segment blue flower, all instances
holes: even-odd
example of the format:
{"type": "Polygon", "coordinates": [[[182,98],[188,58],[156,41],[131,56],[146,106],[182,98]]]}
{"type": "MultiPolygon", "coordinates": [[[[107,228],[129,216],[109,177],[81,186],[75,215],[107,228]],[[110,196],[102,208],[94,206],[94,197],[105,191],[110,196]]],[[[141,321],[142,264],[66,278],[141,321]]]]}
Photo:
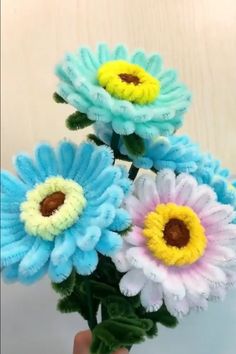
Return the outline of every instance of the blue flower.
{"type": "MultiPolygon", "coordinates": [[[[128,156],[133,161],[134,165],[138,168],[150,169],[152,168],[159,170],[166,168],[171,169],[177,173],[187,172],[190,173],[196,171],[201,161],[201,154],[198,145],[193,143],[188,136],[171,136],[169,137],[159,137],[154,140],[144,140],[145,146],[145,152],[143,156],[139,157],[132,156],[127,150],[122,142],[122,137],[120,138],[119,149],[122,154],[128,156]]],[[[111,125],[98,122],[94,126],[97,136],[106,144],[110,146],[112,134],[112,129],[111,125]]]]}
{"type": "Polygon", "coordinates": [[[15,164],[18,177],[13,176],[8,172],[3,171],[1,175],[2,187],[1,229],[2,233],[1,246],[1,265],[3,269],[3,276],[6,281],[18,281],[28,284],[32,283],[41,278],[47,271],[52,282],[60,282],[67,278],[74,267],[79,274],[84,275],[91,274],[96,268],[98,261],[98,252],[109,257],[122,247],[122,238],[119,233],[129,227],[131,222],[129,214],[121,207],[124,197],[130,191],[131,185],[125,170],[113,165],[113,154],[109,147],[98,147],[90,143],[84,143],[78,146],[66,141],[60,143],[56,152],[49,144],[41,144],[36,149],[34,162],[29,156],[21,154],[16,157],[15,164]]]}
{"type": "Polygon", "coordinates": [[[111,123],[112,128],[117,134],[124,135],[135,133],[145,139],[159,135],[170,135],[182,125],[183,115],[190,104],[191,95],[188,89],[178,80],[176,71],[163,69],[162,60],[159,54],[148,56],[143,51],[137,51],[131,56],[123,45],[119,45],[112,52],[105,43],[98,46],[98,53],[93,53],[89,48],[81,48],[76,54],[67,54],[65,58],[56,68],[56,73],[60,80],[58,85],[57,92],[64,100],[72,105],[79,111],[86,114],[90,120],[111,123]]]}
{"type": "MultiPolygon", "coordinates": [[[[232,180],[230,176],[230,171],[222,167],[220,161],[216,159],[210,154],[203,154],[201,161],[197,169],[193,174],[199,183],[203,184],[207,184],[213,189],[217,196],[217,198],[220,203],[232,205],[235,211],[236,209],[236,180],[232,180]]],[[[236,223],[236,219],[235,217],[234,223],[236,223]]]]}

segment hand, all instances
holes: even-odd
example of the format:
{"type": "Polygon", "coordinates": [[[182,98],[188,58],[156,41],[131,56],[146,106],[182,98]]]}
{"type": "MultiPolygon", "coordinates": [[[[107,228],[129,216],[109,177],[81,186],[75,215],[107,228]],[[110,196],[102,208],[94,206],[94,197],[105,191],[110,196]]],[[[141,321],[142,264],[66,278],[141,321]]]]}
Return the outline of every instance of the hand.
{"type": "MultiPolygon", "coordinates": [[[[75,336],[74,343],[74,347],[73,354],[89,354],[89,350],[92,340],[92,336],[91,331],[87,330],[79,333],[75,336]]],[[[112,354],[128,354],[128,350],[124,348],[118,350],[114,353],[112,354]]]]}

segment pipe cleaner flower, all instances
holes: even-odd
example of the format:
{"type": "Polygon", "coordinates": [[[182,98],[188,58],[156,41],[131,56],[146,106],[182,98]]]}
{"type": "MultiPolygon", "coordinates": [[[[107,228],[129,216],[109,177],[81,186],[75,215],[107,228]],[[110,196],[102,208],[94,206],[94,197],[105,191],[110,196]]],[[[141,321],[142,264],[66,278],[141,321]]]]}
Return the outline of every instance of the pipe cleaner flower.
{"type": "MultiPolygon", "coordinates": [[[[204,154],[202,158],[196,171],[194,171],[193,175],[199,183],[203,184],[207,184],[213,189],[217,196],[217,198],[220,203],[227,204],[231,205],[236,212],[236,181],[230,177],[230,172],[228,169],[222,168],[220,161],[216,159],[210,154],[204,154]]],[[[236,223],[236,217],[233,222],[236,223]]]]}
{"type": "Polygon", "coordinates": [[[59,144],[57,151],[47,144],[41,144],[36,148],[35,157],[35,163],[29,156],[21,154],[16,157],[15,165],[19,178],[3,171],[1,176],[2,184],[2,216],[1,265],[4,269],[3,274],[6,280],[10,281],[17,280],[24,283],[31,283],[35,281],[48,271],[49,276],[53,282],[61,282],[69,276],[73,266],[80,275],[87,275],[95,271],[98,261],[98,252],[109,257],[122,246],[122,239],[119,232],[130,226],[130,216],[121,206],[124,196],[130,190],[130,182],[126,176],[125,171],[112,165],[113,161],[112,151],[107,147],[98,147],[90,143],[84,143],[79,146],[65,141],[59,144]]]}
{"type": "Polygon", "coordinates": [[[98,52],[94,53],[89,49],[81,47],[78,53],[66,55],[65,59],[57,66],[56,73],[60,80],[57,91],[60,97],[73,106],[80,112],[86,114],[91,121],[100,121],[106,123],[111,123],[113,130],[119,135],[128,135],[135,133],[141,137],[148,138],[158,135],[169,135],[182,125],[182,116],[190,104],[190,93],[186,87],[178,81],[176,71],[163,69],[162,60],[159,54],[154,54],[149,57],[140,50],[129,56],[127,49],[122,45],[118,46],[111,52],[105,43],[98,46],[98,52]]]}
{"type": "MultiPolygon", "coordinates": [[[[152,169],[160,170],[165,168],[169,168],[173,170],[177,173],[186,172],[191,173],[197,170],[202,158],[198,145],[192,142],[188,136],[170,136],[168,137],[159,137],[154,140],[144,140],[145,148],[145,153],[141,156],[136,156],[132,154],[132,151],[130,151],[120,136],[119,150],[121,154],[128,156],[137,168],[152,169]]],[[[112,137],[112,129],[111,124],[105,124],[97,121],[94,126],[96,135],[106,144],[110,146],[112,137]]]]}
{"type": "Polygon", "coordinates": [[[234,263],[236,259],[235,255],[236,225],[230,223],[235,215],[231,206],[217,202],[215,192],[207,185],[198,185],[196,180],[188,174],[181,174],[176,177],[173,171],[167,169],[158,172],[155,182],[152,176],[144,175],[136,180],[134,194],[128,197],[126,201],[126,208],[132,216],[133,222],[133,230],[127,234],[122,250],[114,255],[113,259],[118,270],[127,273],[121,278],[120,289],[125,296],[133,296],[141,292],[141,302],[148,312],[157,311],[164,301],[170,313],[178,317],[185,315],[192,309],[206,309],[209,300],[222,299],[228,287],[234,284],[236,280],[234,263]]]}

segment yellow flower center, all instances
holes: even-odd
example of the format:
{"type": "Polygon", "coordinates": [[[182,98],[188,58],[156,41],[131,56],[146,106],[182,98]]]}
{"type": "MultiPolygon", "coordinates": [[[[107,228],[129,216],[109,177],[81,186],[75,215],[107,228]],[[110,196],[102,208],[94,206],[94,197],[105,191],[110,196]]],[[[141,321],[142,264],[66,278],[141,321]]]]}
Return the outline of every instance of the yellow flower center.
{"type": "Polygon", "coordinates": [[[46,240],[52,240],[62,232],[73,225],[81,214],[86,204],[86,201],[82,187],[74,181],[60,177],[50,177],[43,183],[39,184],[32,190],[27,193],[27,199],[21,205],[21,211],[20,218],[24,223],[26,232],[31,235],[40,237],[46,240]]]}
{"type": "Polygon", "coordinates": [[[171,203],[158,205],[154,211],[147,214],[144,225],[143,234],[147,239],[147,247],[156,258],[169,266],[180,266],[189,265],[195,263],[204,253],[207,243],[204,229],[197,214],[188,206],[181,206],[171,203]]]}
{"type": "Polygon", "coordinates": [[[160,81],[155,78],[138,65],[134,64],[121,60],[107,62],[100,67],[97,74],[97,78],[100,85],[113,96],[120,99],[125,100],[136,103],[142,105],[146,104],[151,103],[159,96],[160,92],[160,81]]]}

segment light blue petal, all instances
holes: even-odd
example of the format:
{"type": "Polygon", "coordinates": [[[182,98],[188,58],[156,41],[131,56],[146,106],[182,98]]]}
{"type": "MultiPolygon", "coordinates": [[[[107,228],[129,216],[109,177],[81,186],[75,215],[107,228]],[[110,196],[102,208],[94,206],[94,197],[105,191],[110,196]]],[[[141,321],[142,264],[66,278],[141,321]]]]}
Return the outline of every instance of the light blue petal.
{"type": "Polygon", "coordinates": [[[176,164],[175,161],[158,160],[155,160],[154,162],[154,166],[156,170],[166,169],[167,168],[173,170],[177,169],[176,168],[176,164]]]}
{"type": "Polygon", "coordinates": [[[68,100],[68,97],[69,95],[74,93],[74,89],[72,85],[64,82],[60,82],[58,85],[56,92],[66,101],[68,100]]]}
{"type": "Polygon", "coordinates": [[[140,168],[147,169],[151,169],[153,165],[153,161],[150,158],[146,157],[140,157],[136,159],[133,162],[135,167],[140,168]]]}
{"type": "Polygon", "coordinates": [[[132,221],[131,217],[127,211],[121,208],[117,210],[116,211],[116,215],[112,223],[109,228],[110,229],[114,231],[122,231],[126,229],[131,225],[132,221]]]}
{"type": "Polygon", "coordinates": [[[143,51],[142,52],[141,50],[136,52],[132,55],[131,62],[133,63],[141,66],[145,69],[147,64],[147,60],[146,56],[143,51]]]}
{"type": "Polygon", "coordinates": [[[193,161],[187,161],[185,162],[180,162],[176,163],[176,172],[181,173],[191,173],[197,170],[198,165],[193,161]]]}
{"type": "Polygon", "coordinates": [[[84,66],[89,70],[97,70],[97,69],[99,65],[97,58],[94,55],[90,50],[91,49],[87,48],[83,47],[84,48],[80,48],[80,58],[84,66]]]}
{"type": "Polygon", "coordinates": [[[120,179],[117,183],[122,189],[126,197],[131,191],[132,191],[133,187],[132,181],[126,178],[121,178],[123,179],[120,179]]]}
{"type": "Polygon", "coordinates": [[[25,256],[24,256],[19,265],[19,274],[26,277],[28,276],[32,276],[38,272],[47,262],[50,256],[51,251],[53,246],[53,242],[45,241],[39,238],[36,238],[31,248],[25,256]]]}
{"type": "Polygon", "coordinates": [[[165,156],[165,157],[167,160],[172,159],[170,160],[175,160],[175,161],[180,159],[183,155],[185,152],[185,147],[180,145],[175,145],[177,146],[174,146],[169,150],[165,156]]]}
{"type": "Polygon", "coordinates": [[[67,177],[73,164],[76,152],[76,146],[70,142],[64,141],[60,143],[58,149],[59,157],[58,157],[60,168],[60,174],[65,178],[67,177]]]}
{"type": "Polygon", "coordinates": [[[22,224],[22,223],[19,218],[19,214],[16,218],[10,218],[1,220],[1,227],[2,231],[4,229],[9,229],[9,231],[12,229],[16,228],[20,228],[22,224]]]}
{"type": "Polygon", "coordinates": [[[57,64],[55,68],[55,73],[59,79],[60,79],[64,82],[69,82],[67,81],[71,82],[70,81],[68,77],[63,68],[63,63],[61,64],[57,64]]]}
{"type": "Polygon", "coordinates": [[[10,244],[21,239],[26,236],[26,233],[23,227],[23,226],[18,229],[11,230],[7,229],[5,229],[1,230],[1,236],[0,240],[1,244],[1,248],[6,245],[10,244]]]}
{"type": "Polygon", "coordinates": [[[87,99],[81,94],[76,93],[72,93],[67,96],[67,101],[78,110],[78,111],[82,113],[86,113],[89,109],[91,105],[91,102],[87,99]]]}
{"type": "Polygon", "coordinates": [[[102,122],[107,123],[111,122],[112,118],[112,116],[110,112],[107,108],[94,106],[92,106],[88,109],[87,114],[89,118],[90,119],[94,121],[102,122]]]}
{"type": "Polygon", "coordinates": [[[111,58],[111,57],[109,49],[107,45],[105,44],[99,44],[98,49],[98,59],[100,63],[101,64],[102,64],[112,59],[111,58]]]}
{"type": "Polygon", "coordinates": [[[98,256],[96,251],[95,250],[87,251],[83,251],[79,249],[77,249],[76,252],[73,257],[73,264],[77,272],[81,275],[89,275],[96,269],[98,262],[98,256]]]}
{"type": "Polygon", "coordinates": [[[14,201],[14,196],[9,196],[5,194],[2,194],[1,197],[1,208],[2,212],[8,213],[10,214],[14,214],[18,213],[19,214],[20,209],[20,205],[21,203],[15,200],[14,201]]]}
{"type": "Polygon", "coordinates": [[[102,146],[94,152],[93,157],[93,165],[91,165],[90,171],[86,173],[86,179],[84,179],[84,184],[87,185],[94,182],[102,172],[107,167],[112,165],[114,158],[112,150],[108,147],[106,146],[102,146]]]}
{"type": "Polygon", "coordinates": [[[146,69],[151,75],[156,76],[161,71],[162,67],[162,60],[160,55],[156,54],[154,54],[149,58],[147,62],[146,69]]]}
{"type": "Polygon", "coordinates": [[[113,185],[106,190],[103,195],[95,199],[91,199],[90,201],[90,205],[93,207],[99,207],[101,204],[106,203],[113,205],[115,207],[119,207],[121,204],[124,198],[124,193],[121,187],[117,186],[118,185],[113,185]]]}
{"type": "Polygon", "coordinates": [[[78,66],[74,64],[73,59],[72,61],[68,60],[63,64],[63,68],[68,79],[68,80],[72,82],[77,80],[80,76],[80,71],[78,66]]]}
{"type": "Polygon", "coordinates": [[[99,227],[95,226],[91,226],[84,230],[85,233],[83,234],[78,234],[76,237],[76,243],[79,248],[83,251],[90,251],[94,249],[96,245],[100,238],[101,234],[101,230],[99,227]]]}
{"type": "Polygon", "coordinates": [[[135,126],[134,122],[129,120],[125,120],[121,118],[116,117],[116,118],[112,120],[112,125],[113,129],[117,134],[122,135],[129,135],[135,132],[135,126]]]}
{"type": "Polygon", "coordinates": [[[66,230],[63,235],[57,236],[55,240],[55,245],[51,255],[51,262],[55,265],[63,264],[67,262],[73,254],[75,252],[76,246],[74,231],[73,227],[71,228],[66,230]]]}
{"type": "Polygon", "coordinates": [[[95,208],[90,208],[84,211],[83,217],[89,221],[91,225],[95,225],[101,228],[104,228],[109,226],[113,221],[115,217],[115,208],[112,204],[105,203],[100,206],[101,207],[95,208]]]}
{"type": "Polygon", "coordinates": [[[177,77],[177,72],[174,70],[166,70],[165,72],[161,74],[158,78],[160,80],[162,88],[163,87],[168,86],[172,84],[176,81],[177,77]]]}
{"type": "Polygon", "coordinates": [[[14,242],[5,246],[1,249],[1,267],[5,267],[21,261],[26,254],[28,252],[32,245],[35,240],[33,237],[29,237],[27,236],[22,239],[14,242]]]}
{"type": "Polygon", "coordinates": [[[40,171],[41,175],[45,178],[49,177],[50,176],[54,176],[58,174],[58,166],[55,153],[53,148],[48,144],[44,143],[37,146],[35,153],[36,161],[36,163],[40,171]]]}
{"type": "Polygon", "coordinates": [[[29,187],[17,178],[11,174],[7,171],[1,171],[1,193],[9,198],[13,198],[11,200],[12,202],[17,201],[21,201],[25,198],[25,194],[26,194],[29,187]]]}
{"type": "Polygon", "coordinates": [[[89,199],[92,198],[96,198],[101,195],[105,192],[107,188],[114,184],[116,184],[119,180],[121,176],[121,172],[119,168],[115,166],[110,166],[103,170],[103,171],[94,182],[92,186],[92,191],[90,186],[89,190],[85,187],[86,195],[89,199]]]}
{"type": "Polygon", "coordinates": [[[17,263],[12,265],[11,265],[3,269],[2,274],[3,279],[5,283],[9,283],[10,284],[16,282],[18,279],[18,268],[19,264],[17,263]]]}
{"type": "Polygon", "coordinates": [[[94,151],[94,145],[92,144],[86,143],[82,143],[78,148],[76,152],[76,156],[75,156],[73,164],[70,171],[69,170],[68,178],[73,179],[75,179],[79,184],[79,179],[83,174],[84,169],[85,169],[93,151],[94,151]]]}
{"type": "Polygon", "coordinates": [[[123,242],[123,241],[122,237],[118,234],[114,232],[108,230],[104,230],[100,239],[96,247],[97,251],[106,256],[111,256],[113,255],[121,249],[123,242]]]}
{"type": "Polygon", "coordinates": [[[71,259],[67,261],[67,262],[56,265],[53,264],[52,261],[49,263],[48,274],[51,280],[56,283],[60,283],[66,279],[68,278],[72,271],[73,267],[71,259]]]}
{"type": "Polygon", "coordinates": [[[102,171],[109,166],[112,165],[113,159],[113,155],[112,150],[107,147],[103,147],[101,146],[96,149],[92,154],[88,162],[83,174],[80,178],[80,183],[85,186],[92,182],[97,178],[98,178],[102,171]]]}
{"type": "Polygon", "coordinates": [[[30,185],[33,186],[38,183],[40,183],[43,181],[43,177],[35,166],[32,160],[29,156],[21,154],[23,155],[17,155],[15,161],[15,165],[17,172],[20,177],[25,183],[30,185]]]}
{"type": "Polygon", "coordinates": [[[159,135],[160,129],[160,127],[156,125],[156,126],[152,123],[138,123],[140,124],[136,124],[135,128],[135,132],[140,136],[145,139],[150,139],[158,135],[159,135]]]}
{"type": "Polygon", "coordinates": [[[34,274],[29,276],[30,275],[18,274],[18,278],[19,282],[23,284],[24,285],[31,285],[42,279],[43,276],[47,273],[48,267],[48,263],[46,263],[43,267],[42,266],[38,272],[34,274]]]}
{"type": "Polygon", "coordinates": [[[119,45],[115,48],[113,56],[114,60],[127,60],[128,56],[128,52],[127,48],[123,45],[121,45],[123,44],[119,45]]]}

